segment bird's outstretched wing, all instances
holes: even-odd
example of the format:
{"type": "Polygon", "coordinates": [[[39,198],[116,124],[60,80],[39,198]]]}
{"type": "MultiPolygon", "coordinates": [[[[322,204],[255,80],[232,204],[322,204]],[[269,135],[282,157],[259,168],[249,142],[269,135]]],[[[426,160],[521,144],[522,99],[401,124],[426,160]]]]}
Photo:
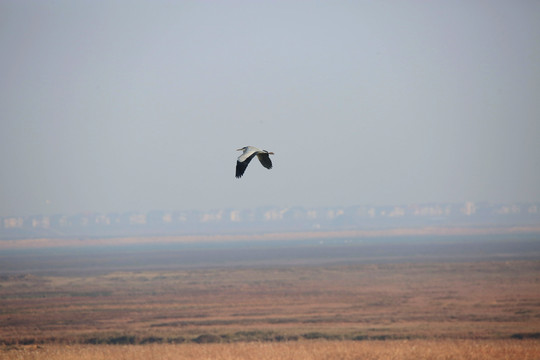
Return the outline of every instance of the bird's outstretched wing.
{"type": "Polygon", "coordinates": [[[253,158],[256,154],[254,152],[252,155],[248,157],[243,161],[238,161],[237,159],[236,170],[236,178],[241,178],[244,173],[249,163],[253,158]]]}
{"type": "Polygon", "coordinates": [[[237,161],[236,168],[236,178],[241,178],[245,171],[247,167],[247,163],[245,162],[241,162],[237,161]]]}
{"type": "Polygon", "coordinates": [[[272,168],[272,163],[268,152],[263,152],[265,153],[258,153],[257,156],[260,162],[265,168],[270,169],[272,168]]]}

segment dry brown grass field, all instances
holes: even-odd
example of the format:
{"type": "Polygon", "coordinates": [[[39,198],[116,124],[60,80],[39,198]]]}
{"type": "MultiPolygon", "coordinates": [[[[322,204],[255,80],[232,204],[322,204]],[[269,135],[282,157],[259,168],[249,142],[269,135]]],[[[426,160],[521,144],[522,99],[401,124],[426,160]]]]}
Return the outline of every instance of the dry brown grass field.
{"type": "MultiPolygon", "coordinates": [[[[85,261],[97,262],[92,271],[82,270],[15,272],[0,274],[0,358],[5,359],[249,359],[540,359],[540,260],[502,259],[476,261],[385,261],[383,253],[380,261],[372,263],[348,263],[296,265],[291,263],[272,266],[226,266],[182,269],[151,267],[146,263],[137,270],[113,269],[104,265],[102,271],[96,271],[102,259],[93,257],[85,261]]],[[[21,256],[18,266],[29,267],[21,256]]],[[[154,254],[153,263],[159,263],[161,255],[154,254]]]]}
{"type": "Polygon", "coordinates": [[[2,277],[0,283],[0,338],[5,343],[110,343],[114,344],[184,342],[279,341],[301,339],[405,339],[438,337],[491,339],[516,337],[520,334],[535,336],[540,330],[540,261],[511,261],[507,262],[374,264],[306,267],[200,269],[196,270],[118,272],[81,276],[10,275],[2,277]]]}
{"type": "Polygon", "coordinates": [[[221,360],[244,359],[263,360],[267,359],[286,360],[331,360],[354,360],[358,359],[373,360],[428,360],[504,360],[512,359],[533,360],[540,358],[540,342],[531,340],[409,340],[373,341],[317,341],[274,343],[265,342],[224,344],[210,344],[202,345],[192,344],[172,345],[168,344],[152,345],[61,345],[21,346],[4,349],[0,356],[4,360],[37,360],[46,359],[69,360],[105,359],[126,360],[170,359],[189,360],[221,360]]]}

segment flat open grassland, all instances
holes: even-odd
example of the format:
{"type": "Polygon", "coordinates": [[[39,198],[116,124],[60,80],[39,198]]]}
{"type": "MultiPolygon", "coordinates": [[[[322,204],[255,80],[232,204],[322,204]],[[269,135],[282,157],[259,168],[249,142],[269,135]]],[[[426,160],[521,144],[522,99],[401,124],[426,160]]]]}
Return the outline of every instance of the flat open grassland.
{"type": "Polygon", "coordinates": [[[347,265],[349,266],[209,269],[170,271],[113,272],[99,275],[69,276],[8,275],[1,278],[0,285],[0,338],[6,343],[80,342],[91,343],[189,342],[201,336],[200,342],[251,340],[339,339],[483,338],[508,338],[519,333],[540,333],[540,263],[532,261],[505,262],[347,265]]]}
{"type": "MultiPolygon", "coordinates": [[[[341,255],[323,259],[322,252],[309,250],[309,255],[296,247],[293,260],[283,261],[282,251],[274,253],[275,261],[257,254],[270,253],[276,249],[256,249],[252,253],[264,260],[263,265],[232,262],[209,266],[173,266],[170,262],[171,251],[132,253],[126,260],[124,249],[109,251],[103,257],[96,253],[81,255],[62,260],[63,252],[19,253],[12,259],[14,271],[4,271],[0,276],[0,357],[8,359],[160,358],[201,359],[263,358],[274,359],[380,359],[397,358],[401,359],[446,358],[459,359],[540,358],[540,263],[532,252],[522,255],[511,253],[498,242],[499,249],[486,259],[477,244],[458,250],[448,244],[443,248],[453,254],[452,258],[420,252],[421,246],[400,249],[340,246],[341,255]],[[372,255],[365,261],[351,261],[351,254],[370,251],[372,255]],[[389,254],[395,252],[412,254],[407,258],[392,258],[389,254]],[[296,259],[310,260],[298,265],[296,259]],[[473,250],[480,254],[471,258],[473,250]]],[[[238,250],[212,250],[227,257],[238,250]]],[[[527,249],[536,249],[534,242],[528,241],[527,249]]],[[[183,256],[189,257],[189,251],[182,249],[183,256]]],[[[339,254],[333,247],[327,250],[339,254]]]]}
{"type": "Polygon", "coordinates": [[[87,345],[63,346],[59,345],[21,346],[0,352],[0,358],[7,360],[36,360],[47,359],[70,360],[104,359],[125,360],[171,359],[192,360],[223,360],[244,359],[263,360],[267,359],[292,360],[326,360],[330,359],[349,360],[363,359],[368,360],[424,360],[441,359],[464,360],[506,360],[510,359],[529,360],[538,359],[540,354],[540,342],[531,340],[428,340],[356,341],[314,341],[275,343],[259,343],[210,344],[202,345],[192,344],[172,345],[168,344],[152,345],[87,345]]]}

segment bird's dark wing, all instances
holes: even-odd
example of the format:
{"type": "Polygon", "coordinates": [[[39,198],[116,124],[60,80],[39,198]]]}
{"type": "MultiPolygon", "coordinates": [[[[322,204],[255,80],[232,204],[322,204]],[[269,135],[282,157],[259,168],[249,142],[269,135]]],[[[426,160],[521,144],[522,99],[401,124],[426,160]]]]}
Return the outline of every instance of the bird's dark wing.
{"type": "Polygon", "coordinates": [[[244,173],[246,169],[248,164],[245,162],[241,162],[237,161],[236,168],[236,178],[241,178],[244,173]]]}
{"type": "Polygon", "coordinates": [[[243,161],[237,161],[236,168],[236,178],[241,178],[244,173],[249,163],[253,158],[256,154],[254,153],[243,161]]]}
{"type": "Polygon", "coordinates": [[[265,168],[270,169],[272,168],[272,163],[270,158],[269,153],[265,152],[266,153],[258,153],[257,156],[260,162],[265,168]]]}

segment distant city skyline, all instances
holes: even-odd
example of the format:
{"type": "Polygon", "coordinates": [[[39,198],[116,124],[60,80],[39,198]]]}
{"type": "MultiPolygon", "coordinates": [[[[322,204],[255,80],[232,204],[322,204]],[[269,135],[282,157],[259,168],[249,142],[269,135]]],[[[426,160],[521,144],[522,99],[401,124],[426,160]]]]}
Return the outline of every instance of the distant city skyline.
{"type": "Polygon", "coordinates": [[[182,1],[173,3],[116,0],[103,2],[61,0],[52,2],[30,1],[0,1],[0,162],[0,216],[91,212],[105,213],[162,209],[195,210],[230,208],[351,206],[443,202],[474,202],[511,203],[540,201],[540,104],[540,1],[444,2],[378,2],[356,1],[310,3],[301,1],[215,2],[182,1]],[[251,145],[274,152],[272,171],[253,165],[242,179],[235,179],[236,148],[251,145]]]}
{"type": "Polygon", "coordinates": [[[88,213],[0,217],[0,239],[98,237],[126,237],[170,236],[194,234],[275,233],[279,232],[360,230],[445,228],[492,229],[496,234],[499,228],[503,233],[508,231],[540,233],[540,203],[495,204],[469,202],[462,203],[440,203],[376,206],[371,205],[340,207],[327,207],[315,208],[297,206],[288,208],[272,207],[264,207],[248,209],[238,209],[232,208],[182,211],[178,210],[156,210],[149,212],[132,211],[123,213],[88,213]]]}

